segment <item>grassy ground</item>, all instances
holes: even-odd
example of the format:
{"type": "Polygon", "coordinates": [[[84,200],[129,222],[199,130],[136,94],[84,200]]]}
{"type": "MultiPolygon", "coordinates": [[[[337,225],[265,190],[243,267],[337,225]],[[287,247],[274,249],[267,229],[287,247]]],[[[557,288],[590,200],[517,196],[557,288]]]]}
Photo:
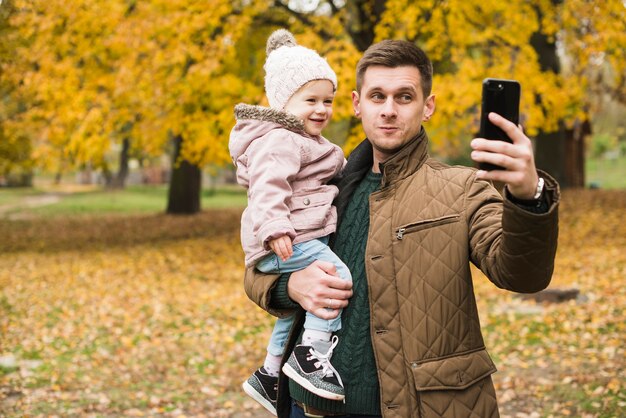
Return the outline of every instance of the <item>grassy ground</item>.
{"type": "MultiPolygon", "coordinates": [[[[196,216],[169,216],[159,213],[94,214],[81,216],[28,217],[15,220],[0,220],[0,416],[14,417],[31,416],[111,417],[123,416],[214,417],[269,416],[243,395],[239,385],[261,361],[273,321],[247,299],[242,288],[242,256],[238,236],[241,209],[206,210],[196,216]]],[[[622,222],[626,203],[626,191],[570,190],[563,192],[559,248],[552,287],[580,289],[580,299],[560,304],[537,304],[493,287],[483,275],[474,270],[476,293],[487,347],[499,370],[494,376],[503,418],[556,417],[608,418],[626,416],[626,389],[623,379],[626,369],[626,223],[622,222]]]]}
{"type": "MultiPolygon", "coordinates": [[[[63,187],[58,188],[48,187],[41,189],[0,189],[0,217],[23,218],[43,217],[76,216],[99,214],[143,214],[164,212],[167,202],[167,186],[131,186],[121,190],[109,190],[93,186],[86,186],[78,189],[63,187]]],[[[213,190],[203,190],[201,197],[201,208],[216,208],[243,207],[246,203],[246,194],[244,189],[236,186],[228,187],[224,186],[213,190]]]]}
{"type": "Polygon", "coordinates": [[[605,189],[626,189],[626,156],[622,156],[614,159],[588,159],[586,162],[586,181],[587,185],[593,185],[605,189]]]}

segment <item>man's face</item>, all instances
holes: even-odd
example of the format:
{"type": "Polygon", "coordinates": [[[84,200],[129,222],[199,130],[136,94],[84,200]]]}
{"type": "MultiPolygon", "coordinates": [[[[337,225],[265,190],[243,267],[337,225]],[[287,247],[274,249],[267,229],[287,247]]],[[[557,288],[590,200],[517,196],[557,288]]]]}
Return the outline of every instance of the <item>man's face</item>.
{"type": "Polygon", "coordinates": [[[367,69],[364,75],[360,94],[353,91],[352,96],[355,115],[361,119],[363,128],[374,149],[374,170],[378,171],[378,163],[383,162],[393,155],[420,132],[422,122],[428,120],[433,114],[435,107],[435,99],[433,95],[424,99],[421,87],[421,78],[419,70],[412,66],[405,66],[393,68],[381,66],[372,66],[367,69]]]}

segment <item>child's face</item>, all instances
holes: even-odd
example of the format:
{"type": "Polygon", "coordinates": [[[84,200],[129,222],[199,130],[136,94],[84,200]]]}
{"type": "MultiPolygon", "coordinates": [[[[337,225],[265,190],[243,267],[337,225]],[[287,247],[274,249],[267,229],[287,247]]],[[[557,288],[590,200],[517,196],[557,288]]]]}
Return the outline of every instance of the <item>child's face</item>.
{"type": "Polygon", "coordinates": [[[313,135],[320,135],[322,130],[328,125],[332,115],[332,105],[334,97],[334,93],[333,84],[328,80],[313,80],[301,87],[289,100],[286,104],[284,110],[303,120],[306,133],[313,135]]]}

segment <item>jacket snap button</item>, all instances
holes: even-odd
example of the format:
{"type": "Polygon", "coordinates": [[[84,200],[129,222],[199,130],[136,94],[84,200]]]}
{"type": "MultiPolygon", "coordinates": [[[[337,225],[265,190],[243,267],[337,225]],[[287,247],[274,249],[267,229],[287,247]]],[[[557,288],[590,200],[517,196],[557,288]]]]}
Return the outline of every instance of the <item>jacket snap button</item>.
{"type": "Polygon", "coordinates": [[[310,204],[310,200],[307,198],[306,197],[303,201],[304,205],[308,206],[310,204]]]}

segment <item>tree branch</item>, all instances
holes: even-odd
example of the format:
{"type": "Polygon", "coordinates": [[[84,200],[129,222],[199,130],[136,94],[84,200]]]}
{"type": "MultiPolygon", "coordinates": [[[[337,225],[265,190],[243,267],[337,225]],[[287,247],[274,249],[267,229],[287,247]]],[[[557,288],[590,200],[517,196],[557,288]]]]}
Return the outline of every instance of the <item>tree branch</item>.
{"type": "MultiPolygon", "coordinates": [[[[290,8],[285,4],[280,1],[276,1],[275,5],[285,11],[289,14],[294,17],[306,26],[311,27],[315,26],[314,22],[309,18],[307,14],[298,12],[290,8]]],[[[336,38],[336,35],[329,32],[322,28],[317,31],[318,35],[325,41],[328,41],[336,38]]]]}

